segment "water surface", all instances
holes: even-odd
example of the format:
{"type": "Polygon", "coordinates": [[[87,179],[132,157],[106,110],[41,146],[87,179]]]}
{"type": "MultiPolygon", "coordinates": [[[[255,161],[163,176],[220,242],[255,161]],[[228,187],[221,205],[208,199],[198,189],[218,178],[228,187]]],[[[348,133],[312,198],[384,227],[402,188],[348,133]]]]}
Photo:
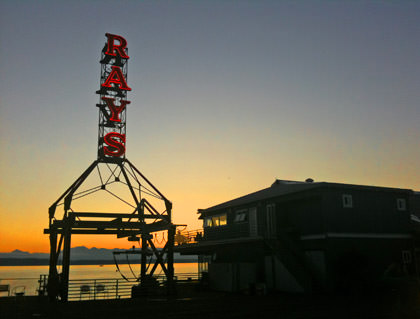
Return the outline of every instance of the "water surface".
{"type": "MultiPolygon", "coordinates": [[[[48,275],[48,266],[0,266],[0,284],[10,284],[12,290],[24,286],[26,295],[36,295],[39,286],[38,281],[41,275],[48,275]]],[[[70,268],[70,280],[83,279],[118,279],[123,278],[114,265],[72,265],[70,268]]],[[[198,272],[198,267],[197,263],[174,263],[175,275],[183,277],[189,275],[196,276],[198,272]]],[[[140,265],[138,264],[131,265],[131,271],[129,265],[119,265],[120,270],[123,275],[130,279],[134,278],[133,272],[137,277],[140,272],[140,265]]],[[[159,266],[154,275],[165,275],[159,266]]],[[[8,294],[6,293],[0,293],[0,297],[8,294]]]]}

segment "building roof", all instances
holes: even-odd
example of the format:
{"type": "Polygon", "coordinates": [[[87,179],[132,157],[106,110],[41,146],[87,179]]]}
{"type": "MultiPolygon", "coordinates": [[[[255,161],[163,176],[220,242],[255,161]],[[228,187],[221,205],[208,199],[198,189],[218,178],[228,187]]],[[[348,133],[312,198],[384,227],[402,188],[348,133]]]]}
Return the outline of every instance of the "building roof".
{"type": "Polygon", "coordinates": [[[384,187],[344,184],[323,182],[314,182],[310,178],[306,182],[282,180],[276,179],[270,187],[239,197],[205,209],[199,209],[198,214],[208,213],[222,209],[244,205],[254,202],[280,196],[299,192],[322,187],[342,187],[364,189],[387,191],[412,192],[412,190],[406,189],[390,188],[384,187]]]}
{"type": "Polygon", "coordinates": [[[320,183],[306,182],[302,182],[279,180],[278,179],[269,187],[246,195],[223,203],[210,207],[206,209],[201,209],[197,212],[202,213],[213,211],[230,207],[243,205],[257,201],[270,198],[297,192],[318,187],[320,183]]]}

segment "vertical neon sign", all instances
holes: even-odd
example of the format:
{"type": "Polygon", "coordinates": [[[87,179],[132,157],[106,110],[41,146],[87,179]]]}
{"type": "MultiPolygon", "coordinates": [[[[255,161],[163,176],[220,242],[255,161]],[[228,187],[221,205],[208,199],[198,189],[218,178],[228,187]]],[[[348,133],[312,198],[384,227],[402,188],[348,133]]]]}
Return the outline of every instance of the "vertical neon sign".
{"type": "Polygon", "coordinates": [[[100,95],[99,105],[98,103],[99,111],[98,148],[98,159],[107,162],[114,162],[119,160],[125,158],[126,146],[126,113],[127,105],[131,103],[127,99],[127,91],[132,91],[127,82],[127,62],[129,58],[127,50],[127,42],[122,36],[106,33],[107,41],[102,51],[101,58],[101,67],[100,88],[96,93],[100,95]]]}

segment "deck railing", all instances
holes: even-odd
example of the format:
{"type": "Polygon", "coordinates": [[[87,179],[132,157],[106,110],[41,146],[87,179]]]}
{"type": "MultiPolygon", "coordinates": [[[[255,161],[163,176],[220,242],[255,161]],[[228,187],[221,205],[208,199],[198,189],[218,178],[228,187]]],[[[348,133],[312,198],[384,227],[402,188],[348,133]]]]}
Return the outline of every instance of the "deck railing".
{"type": "Polygon", "coordinates": [[[179,229],[175,235],[175,244],[177,245],[188,244],[192,244],[200,242],[202,239],[204,234],[204,230],[202,229],[196,229],[198,230],[194,230],[190,231],[188,230],[180,231],[179,229]]]}
{"type": "Polygon", "coordinates": [[[129,298],[131,295],[131,287],[139,283],[135,280],[129,281],[122,279],[80,279],[78,280],[69,280],[68,293],[68,301],[81,300],[112,299],[129,298]]]}
{"type": "MultiPolygon", "coordinates": [[[[121,278],[116,278],[112,279],[73,279],[69,280],[68,293],[68,301],[84,300],[115,299],[130,298],[132,293],[131,288],[140,283],[136,280],[125,280],[121,278]]],[[[47,289],[48,275],[40,275],[40,278],[1,278],[1,284],[9,287],[8,291],[1,292],[0,297],[5,297],[18,294],[33,295],[47,295],[46,287],[47,289]]],[[[189,282],[199,280],[199,273],[181,273],[174,277],[175,283],[189,282]]],[[[157,288],[164,288],[166,280],[166,276],[162,275],[152,277],[157,288]]]]}
{"type": "Polygon", "coordinates": [[[15,278],[9,277],[7,278],[0,278],[0,285],[9,286],[8,291],[0,291],[0,297],[14,296],[23,295],[34,295],[38,294],[37,285],[39,282],[39,278],[15,278]]]}
{"type": "MultiPolygon", "coordinates": [[[[69,280],[68,295],[68,301],[81,300],[114,299],[130,298],[132,293],[132,287],[139,284],[139,282],[135,280],[131,280],[127,281],[123,279],[82,279],[78,280],[69,280]]],[[[175,283],[179,283],[199,280],[199,275],[196,273],[183,273],[174,277],[175,283]]],[[[153,276],[154,282],[156,286],[150,287],[154,289],[163,288],[166,282],[166,277],[162,275],[163,276],[153,276]]]]}

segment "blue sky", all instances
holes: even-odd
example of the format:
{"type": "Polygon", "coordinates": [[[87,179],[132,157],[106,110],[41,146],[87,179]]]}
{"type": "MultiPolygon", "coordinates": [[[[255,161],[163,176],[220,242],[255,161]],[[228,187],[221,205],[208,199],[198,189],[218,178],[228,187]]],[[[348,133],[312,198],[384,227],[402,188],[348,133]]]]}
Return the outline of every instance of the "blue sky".
{"type": "Polygon", "coordinates": [[[189,224],[193,229],[200,226],[195,211],[268,186],[275,178],[337,182],[420,189],[420,89],[420,1],[93,1],[5,1],[0,3],[0,143],[3,155],[0,163],[1,183],[0,225],[9,225],[8,229],[0,228],[0,237],[14,238],[22,222],[31,221],[31,234],[39,239],[34,245],[20,238],[22,250],[45,250],[48,244],[41,232],[47,223],[47,208],[96,157],[97,108],[100,66],[99,59],[106,32],[122,35],[127,39],[129,52],[128,83],[130,87],[127,128],[127,157],[173,201],[175,222],[189,224]]]}

